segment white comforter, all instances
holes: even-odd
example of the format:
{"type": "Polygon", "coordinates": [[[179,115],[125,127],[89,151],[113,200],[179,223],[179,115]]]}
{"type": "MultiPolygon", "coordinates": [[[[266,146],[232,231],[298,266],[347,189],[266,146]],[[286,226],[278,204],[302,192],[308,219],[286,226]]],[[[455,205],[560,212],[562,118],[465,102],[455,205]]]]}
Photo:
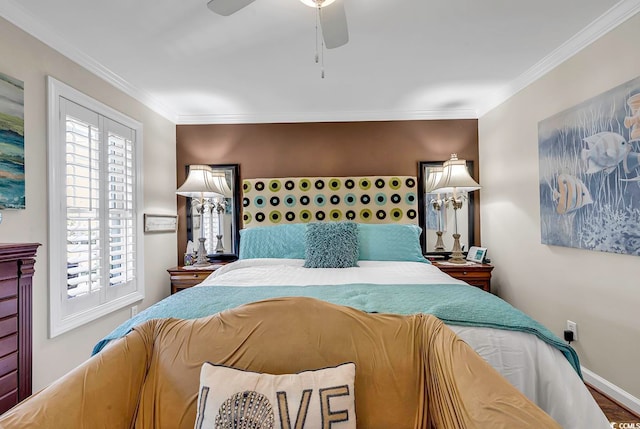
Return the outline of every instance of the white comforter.
{"type": "MultiPolygon", "coordinates": [[[[530,334],[489,328],[449,326],[453,330],[491,365],[530,399],[537,404],[566,429],[610,428],[610,424],[581,380],[561,352],[530,334]]],[[[415,262],[359,261],[359,267],[339,269],[303,269],[304,260],[290,259],[249,259],[235,262],[222,267],[210,275],[201,285],[248,286],[268,286],[345,285],[359,283],[388,284],[442,284],[463,283],[442,272],[433,265],[415,262]]]]}
{"type": "Polygon", "coordinates": [[[412,262],[358,261],[359,266],[351,268],[333,268],[311,269],[303,268],[304,260],[298,259],[245,259],[223,266],[211,274],[201,285],[250,286],[289,286],[330,285],[364,283],[379,284],[421,284],[425,283],[436,284],[460,284],[464,282],[447,275],[431,264],[412,262]]]}

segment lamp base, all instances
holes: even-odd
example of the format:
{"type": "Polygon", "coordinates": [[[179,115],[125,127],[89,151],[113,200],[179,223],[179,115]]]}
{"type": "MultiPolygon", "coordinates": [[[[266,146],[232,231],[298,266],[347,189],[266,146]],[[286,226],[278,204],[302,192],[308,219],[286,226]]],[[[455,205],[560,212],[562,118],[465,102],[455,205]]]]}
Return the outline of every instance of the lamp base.
{"type": "Polygon", "coordinates": [[[436,241],[434,250],[438,252],[446,250],[445,249],[444,243],[442,238],[443,232],[441,231],[436,231],[437,239],[436,241]]]}
{"type": "Polygon", "coordinates": [[[222,235],[216,235],[217,241],[217,243],[215,251],[217,253],[224,253],[224,248],[222,240],[222,235]]]}
{"type": "Polygon", "coordinates": [[[204,244],[206,240],[206,238],[202,237],[198,239],[200,242],[199,247],[197,251],[197,258],[196,262],[193,266],[205,266],[210,264],[208,259],[207,256],[207,252],[204,244]]]}
{"type": "Polygon", "coordinates": [[[460,234],[455,233],[453,234],[454,242],[451,257],[447,262],[457,264],[464,264],[467,262],[463,255],[459,240],[460,238],[460,234]]]}

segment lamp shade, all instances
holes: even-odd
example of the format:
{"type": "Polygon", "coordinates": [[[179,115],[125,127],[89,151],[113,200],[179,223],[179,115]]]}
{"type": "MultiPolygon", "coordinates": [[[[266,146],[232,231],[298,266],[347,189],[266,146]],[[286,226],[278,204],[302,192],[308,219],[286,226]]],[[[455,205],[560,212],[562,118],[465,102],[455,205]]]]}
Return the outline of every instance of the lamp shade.
{"type": "Polygon", "coordinates": [[[189,173],[184,183],[177,189],[176,194],[187,197],[198,198],[208,198],[217,197],[222,194],[216,186],[214,177],[214,173],[211,167],[207,165],[189,165],[189,173]]]}
{"type": "Polygon", "coordinates": [[[443,171],[443,167],[437,166],[429,166],[428,170],[428,174],[425,179],[425,193],[429,193],[436,189],[436,187],[440,181],[442,176],[443,171]]]}
{"type": "Polygon", "coordinates": [[[457,158],[457,154],[452,154],[450,160],[444,162],[443,166],[442,177],[432,192],[447,193],[453,193],[461,191],[466,192],[474,191],[480,189],[481,187],[470,175],[466,166],[466,161],[457,158]]]}
{"type": "Polygon", "coordinates": [[[227,181],[225,171],[221,170],[213,170],[212,175],[210,179],[211,180],[210,184],[215,191],[226,198],[233,198],[233,192],[227,181]]]}

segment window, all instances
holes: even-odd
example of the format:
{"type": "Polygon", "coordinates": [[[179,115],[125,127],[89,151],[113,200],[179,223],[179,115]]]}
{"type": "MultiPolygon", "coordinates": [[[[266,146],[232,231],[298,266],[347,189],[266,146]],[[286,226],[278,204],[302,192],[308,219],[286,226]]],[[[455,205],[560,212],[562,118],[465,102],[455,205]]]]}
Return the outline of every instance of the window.
{"type": "Polygon", "coordinates": [[[101,103],[50,77],[48,81],[48,108],[49,120],[48,133],[50,297],[50,338],[55,336],[144,298],[141,217],[138,211],[142,198],[140,178],[141,168],[142,125],[101,103]]]}

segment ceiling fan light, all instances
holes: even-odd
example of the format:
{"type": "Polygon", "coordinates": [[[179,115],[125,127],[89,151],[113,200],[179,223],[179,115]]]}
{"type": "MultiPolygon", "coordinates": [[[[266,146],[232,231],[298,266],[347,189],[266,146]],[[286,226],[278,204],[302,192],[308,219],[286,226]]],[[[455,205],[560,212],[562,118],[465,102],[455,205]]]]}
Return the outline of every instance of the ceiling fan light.
{"type": "Polygon", "coordinates": [[[325,7],[331,4],[337,0],[299,0],[303,3],[308,6],[316,8],[319,7],[325,7]]]}

